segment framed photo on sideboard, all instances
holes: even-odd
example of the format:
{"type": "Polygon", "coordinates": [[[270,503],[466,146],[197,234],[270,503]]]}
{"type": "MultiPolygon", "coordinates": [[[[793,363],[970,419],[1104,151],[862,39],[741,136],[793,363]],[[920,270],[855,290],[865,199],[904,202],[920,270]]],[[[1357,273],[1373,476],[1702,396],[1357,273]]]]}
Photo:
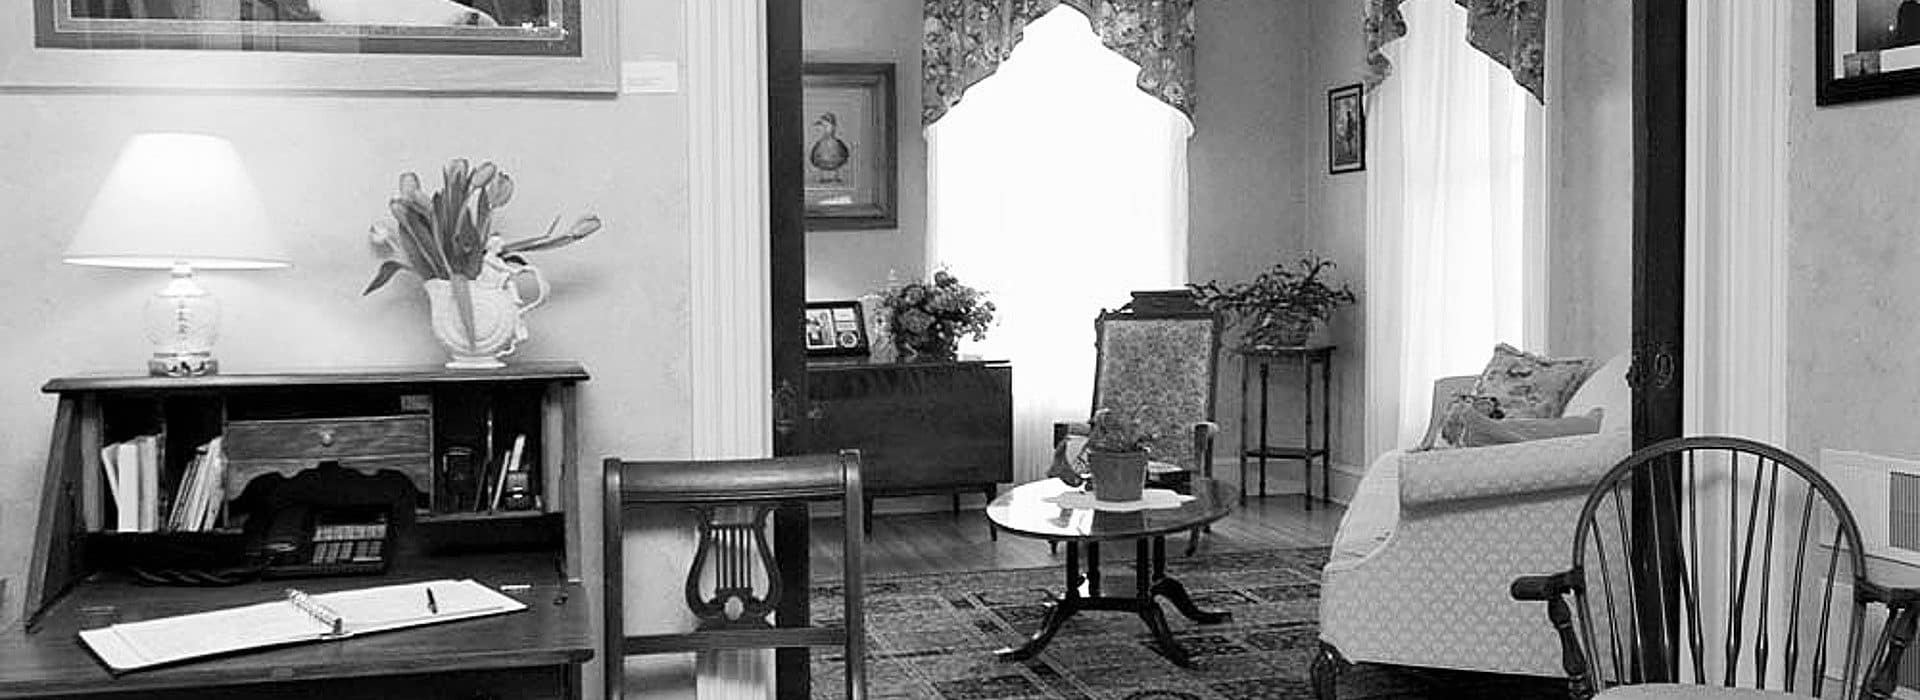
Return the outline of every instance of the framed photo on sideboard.
{"type": "Polygon", "coordinates": [[[870,342],[859,301],[841,301],[807,302],[805,310],[806,317],[803,326],[805,334],[805,348],[808,356],[863,356],[868,354],[870,342]]]}

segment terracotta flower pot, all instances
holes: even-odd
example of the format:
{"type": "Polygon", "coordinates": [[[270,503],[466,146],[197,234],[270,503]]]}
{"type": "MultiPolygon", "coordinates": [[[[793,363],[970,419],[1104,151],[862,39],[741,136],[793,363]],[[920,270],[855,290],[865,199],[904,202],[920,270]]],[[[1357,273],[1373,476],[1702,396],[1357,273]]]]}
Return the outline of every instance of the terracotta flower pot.
{"type": "Polygon", "coordinates": [[[1144,451],[1118,453],[1089,450],[1087,454],[1089,467],[1092,475],[1093,490],[1096,500],[1110,502],[1127,502],[1141,500],[1147,474],[1148,454],[1144,451]]]}

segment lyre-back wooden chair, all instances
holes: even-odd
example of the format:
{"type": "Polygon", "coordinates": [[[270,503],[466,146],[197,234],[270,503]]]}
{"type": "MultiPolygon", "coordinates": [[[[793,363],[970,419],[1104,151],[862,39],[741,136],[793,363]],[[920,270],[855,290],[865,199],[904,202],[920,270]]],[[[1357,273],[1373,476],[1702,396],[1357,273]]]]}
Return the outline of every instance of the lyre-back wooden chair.
{"type": "MultiPolygon", "coordinates": [[[[839,453],[741,460],[631,462],[609,457],[604,463],[604,586],[606,697],[619,699],[624,681],[623,658],[634,655],[769,648],[804,659],[807,647],[842,646],[845,658],[845,693],[849,699],[865,698],[864,538],[859,527],[864,509],[859,450],[844,450],[839,453]],[[624,517],[629,507],[685,508],[699,534],[698,548],[684,580],[684,602],[699,622],[692,632],[631,635],[624,629],[624,517]],[[843,509],[843,625],[811,627],[792,603],[807,596],[809,551],[805,537],[782,549],[769,546],[766,534],[769,518],[776,508],[812,501],[839,501],[843,509]]],[[[778,678],[785,697],[789,683],[778,678]]]]}
{"type": "Polygon", "coordinates": [[[1609,471],[1590,492],[1575,526],[1572,567],[1558,574],[1522,577],[1511,585],[1514,599],[1547,603],[1548,620],[1559,633],[1572,698],[1767,697],[1779,694],[1847,698],[1890,698],[1900,660],[1913,636],[1920,592],[1886,587],[1870,581],[1858,526],[1838,492],[1811,466],[1781,449],[1735,437],[1692,437],[1669,440],[1636,451],[1609,471]],[[1869,607],[1885,608],[1885,624],[1867,614],[1869,607]]]}

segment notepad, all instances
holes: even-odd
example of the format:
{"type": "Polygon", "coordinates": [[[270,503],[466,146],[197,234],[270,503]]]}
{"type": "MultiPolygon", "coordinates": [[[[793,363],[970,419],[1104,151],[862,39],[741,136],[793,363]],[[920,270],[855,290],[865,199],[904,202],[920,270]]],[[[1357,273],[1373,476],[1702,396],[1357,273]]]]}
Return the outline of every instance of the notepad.
{"type": "Polygon", "coordinates": [[[167,618],[117,624],[78,633],[88,648],[114,671],[121,672],[261,648],[346,638],[359,635],[525,610],[527,605],[472,580],[437,580],[311,595],[291,590],[282,598],[258,604],[167,618]]]}

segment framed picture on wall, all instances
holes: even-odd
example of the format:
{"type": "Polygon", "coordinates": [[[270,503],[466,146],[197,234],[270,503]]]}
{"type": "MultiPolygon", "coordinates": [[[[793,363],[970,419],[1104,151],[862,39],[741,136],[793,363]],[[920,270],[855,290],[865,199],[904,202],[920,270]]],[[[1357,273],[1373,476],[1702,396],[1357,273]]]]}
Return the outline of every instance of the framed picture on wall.
{"type": "Polygon", "coordinates": [[[1364,112],[1362,87],[1359,83],[1331,89],[1328,95],[1328,121],[1330,172],[1334,174],[1364,170],[1366,143],[1365,136],[1366,122],[1364,112]]]}
{"type": "Polygon", "coordinates": [[[835,63],[807,62],[803,71],[803,164],[807,230],[897,229],[897,143],[895,97],[895,66],[891,63],[835,63]]]}
{"type": "Polygon", "coordinates": [[[615,4],[589,0],[31,0],[0,3],[0,85],[34,86],[223,89],[507,92],[611,92],[618,88],[615,4]]]}
{"type": "Polygon", "coordinates": [[[1816,104],[1827,105],[1920,93],[1920,0],[1816,0],[1816,104]]]}
{"type": "Polygon", "coordinates": [[[867,355],[869,351],[869,341],[860,304],[856,301],[831,301],[827,302],[807,302],[805,310],[805,348],[809,356],[867,355]]]}

